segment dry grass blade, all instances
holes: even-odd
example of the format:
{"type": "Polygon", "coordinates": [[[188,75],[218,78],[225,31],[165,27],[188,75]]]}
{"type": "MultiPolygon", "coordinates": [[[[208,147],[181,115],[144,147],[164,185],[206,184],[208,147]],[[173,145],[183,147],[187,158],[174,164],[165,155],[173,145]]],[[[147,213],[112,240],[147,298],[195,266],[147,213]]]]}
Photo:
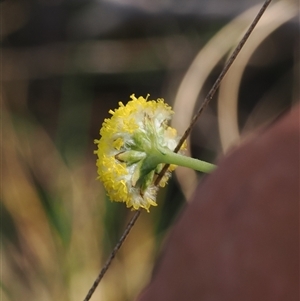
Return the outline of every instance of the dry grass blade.
{"type": "MultiPolygon", "coordinates": [[[[213,36],[209,42],[200,50],[184,76],[178,89],[174,102],[174,112],[185,112],[181,114],[175,114],[172,120],[172,125],[182,134],[188,126],[193,116],[195,106],[199,95],[203,89],[206,81],[212,71],[225,56],[237,43],[256,13],[260,7],[259,5],[255,5],[234,19],[213,36]]],[[[195,170],[184,168],[178,168],[176,171],[176,177],[185,196],[186,200],[189,200],[197,184],[197,176],[195,170]]],[[[188,147],[190,146],[190,137],[187,137],[188,147]]],[[[187,155],[190,155],[190,149],[188,148],[187,155]]],[[[237,117],[237,111],[234,111],[234,112],[237,117]]],[[[249,48],[249,42],[246,47],[249,48]]]]}
{"type": "MultiPolygon", "coordinates": [[[[225,152],[234,144],[239,140],[238,115],[237,117],[238,105],[238,95],[243,73],[250,59],[254,52],[265,39],[280,26],[297,15],[297,10],[296,3],[284,1],[279,1],[272,6],[266,13],[261,21],[258,25],[256,30],[251,37],[248,45],[238,57],[227,76],[224,79],[220,87],[218,101],[218,112],[219,130],[223,151],[225,152]]],[[[265,121],[268,118],[264,118],[265,121]]]]}

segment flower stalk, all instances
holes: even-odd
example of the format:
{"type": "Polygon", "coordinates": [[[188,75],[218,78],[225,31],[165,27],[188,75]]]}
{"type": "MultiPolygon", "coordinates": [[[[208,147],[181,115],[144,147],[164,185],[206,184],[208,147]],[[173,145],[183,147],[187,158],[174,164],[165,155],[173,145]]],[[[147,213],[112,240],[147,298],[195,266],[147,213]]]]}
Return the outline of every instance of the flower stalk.
{"type": "Polygon", "coordinates": [[[209,173],[213,171],[216,167],[216,165],[197,159],[185,156],[174,152],[164,148],[158,147],[155,155],[160,162],[163,163],[168,164],[172,164],[193,169],[204,173],[209,173]]]}

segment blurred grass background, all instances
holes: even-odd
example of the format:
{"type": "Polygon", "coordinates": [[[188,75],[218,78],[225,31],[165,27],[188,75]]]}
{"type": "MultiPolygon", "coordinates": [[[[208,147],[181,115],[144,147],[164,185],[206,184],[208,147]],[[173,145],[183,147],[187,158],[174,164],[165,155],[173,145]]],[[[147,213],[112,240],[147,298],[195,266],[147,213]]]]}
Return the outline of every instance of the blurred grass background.
{"type": "MultiPolygon", "coordinates": [[[[214,52],[205,59],[212,62],[213,70],[204,76],[205,80],[198,98],[191,102],[189,87],[184,90],[185,100],[176,95],[181,82],[193,60],[210,39],[235,17],[260,1],[190,1],[76,0],[13,0],[1,2],[1,118],[2,126],[1,149],[1,286],[0,299],[5,301],[26,300],[38,301],[57,300],[83,300],[105,260],[119,238],[132,214],[124,205],[109,202],[100,182],[96,181],[96,172],[93,140],[99,137],[99,129],[109,110],[117,107],[118,101],[127,102],[132,93],[145,96],[150,93],[152,98],[163,97],[169,104],[178,106],[177,99],[183,108],[175,112],[177,121],[183,121],[188,114],[184,109],[193,111],[210,87],[223,66],[228,53],[221,53],[220,60],[214,61],[214,52]]],[[[239,128],[249,132],[266,122],[272,120],[298,100],[299,64],[299,25],[296,13],[268,36],[257,48],[249,60],[240,84],[237,116],[239,128]]],[[[167,187],[160,191],[157,208],[153,208],[150,214],[142,214],[91,300],[133,300],[150,278],[155,258],[166,233],[185,203],[184,183],[180,176],[172,179],[167,187]]],[[[213,101],[191,134],[190,148],[193,156],[212,162],[223,153],[218,126],[217,101],[213,101]]],[[[291,4],[296,11],[296,1],[280,1],[291,4]]],[[[201,181],[201,175],[196,175],[196,182],[201,181]]],[[[248,19],[241,29],[252,21],[248,19]]]]}

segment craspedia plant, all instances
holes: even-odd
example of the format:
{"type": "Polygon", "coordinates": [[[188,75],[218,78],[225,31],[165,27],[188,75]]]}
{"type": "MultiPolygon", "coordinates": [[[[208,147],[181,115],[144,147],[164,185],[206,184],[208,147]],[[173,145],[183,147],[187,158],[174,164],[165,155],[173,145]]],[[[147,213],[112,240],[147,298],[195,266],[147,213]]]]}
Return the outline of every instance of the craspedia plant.
{"type": "MultiPolygon", "coordinates": [[[[171,163],[167,158],[167,153],[172,152],[179,140],[176,130],[168,125],[168,122],[171,118],[173,112],[170,106],[165,103],[163,99],[152,100],[148,100],[149,94],[146,98],[142,97],[136,98],[133,93],[130,101],[125,105],[119,101],[119,108],[109,111],[112,117],[104,120],[102,127],[100,131],[101,138],[95,142],[99,148],[94,152],[98,157],[97,159],[98,177],[102,182],[106,190],[109,197],[112,201],[125,202],[126,206],[136,210],[140,208],[143,208],[149,211],[150,206],[156,206],[156,196],[158,188],[154,183],[157,176],[161,170],[164,163],[171,163]]],[[[167,182],[172,172],[176,167],[176,165],[171,164],[159,184],[162,188],[167,182]]],[[[185,149],[184,145],[181,149],[185,149]]]]}

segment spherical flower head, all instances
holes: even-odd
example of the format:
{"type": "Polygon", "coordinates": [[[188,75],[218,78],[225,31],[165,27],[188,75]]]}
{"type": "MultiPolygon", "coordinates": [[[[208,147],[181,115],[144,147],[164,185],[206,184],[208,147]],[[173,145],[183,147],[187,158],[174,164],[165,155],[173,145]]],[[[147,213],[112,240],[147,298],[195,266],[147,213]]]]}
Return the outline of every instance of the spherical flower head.
{"type": "MultiPolygon", "coordinates": [[[[171,118],[173,112],[170,106],[165,103],[163,99],[152,100],[148,100],[149,94],[146,98],[142,97],[136,98],[133,93],[130,101],[125,105],[119,101],[119,108],[113,111],[109,111],[112,117],[104,120],[102,127],[100,131],[101,138],[95,142],[99,148],[94,152],[98,157],[96,164],[98,168],[98,177],[102,182],[106,190],[109,197],[112,201],[125,202],[127,206],[135,210],[143,208],[149,211],[150,206],[157,206],[156,197],[158,188],[154,183],[156,178],[164,165],[156,159],[155,154],[159,148],[166,149],[173,151],[179,140],[176,130],[168,126],[168,122],[171,118]]],[[[170,176],[171,172],[175,169],[176,165],[170,165],[167,171],[159,183],[161,187],[165,186],[170,176]]]]}

